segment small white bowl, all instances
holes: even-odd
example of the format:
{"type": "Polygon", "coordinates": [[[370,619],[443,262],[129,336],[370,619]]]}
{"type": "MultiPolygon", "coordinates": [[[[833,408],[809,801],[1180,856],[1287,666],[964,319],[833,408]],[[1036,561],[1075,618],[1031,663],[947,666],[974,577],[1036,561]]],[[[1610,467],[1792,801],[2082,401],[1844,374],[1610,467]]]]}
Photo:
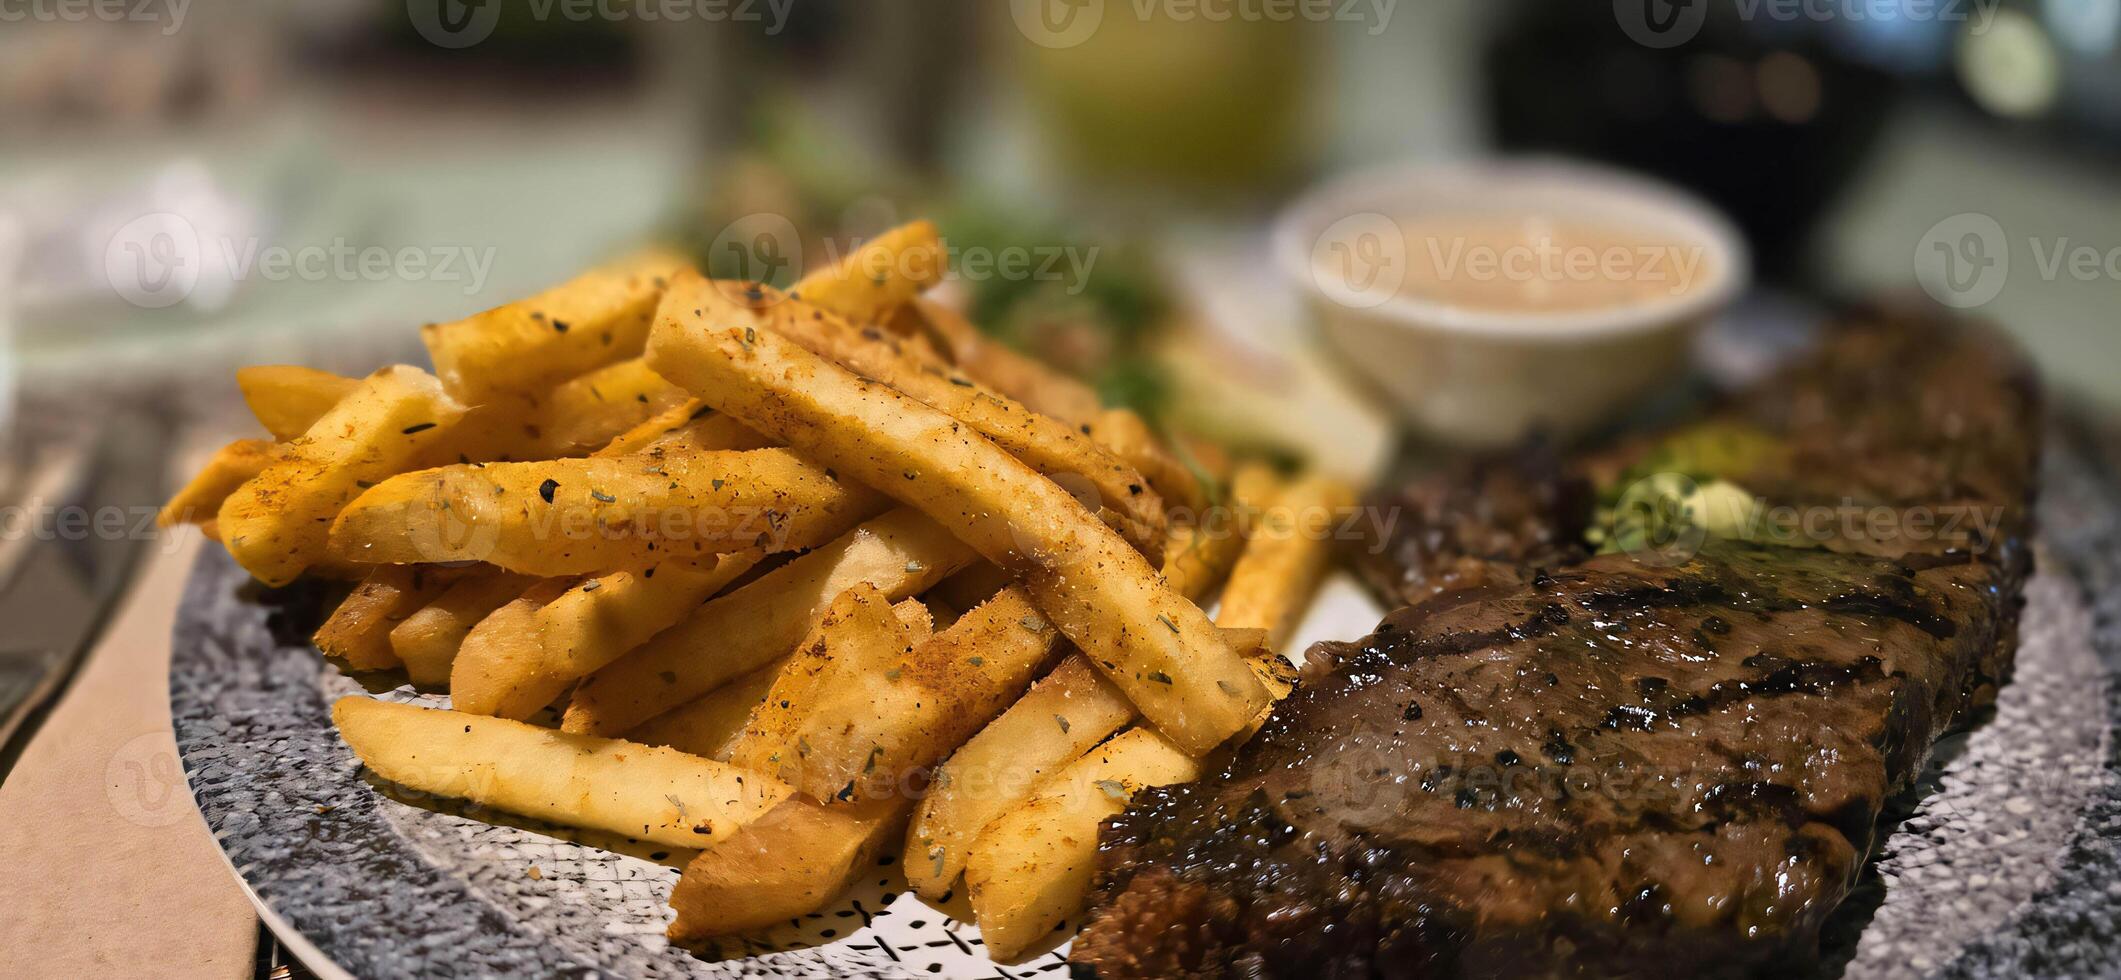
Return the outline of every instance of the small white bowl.
{"type": "Polygon", "coordinates": [[[1310,300],[1325,338],[1345,364],[1389,398],[1408,422],[1436,439],[1468,446],[1504,446],[1536,430],[1567,438],[1607,420],[1650,391],[1681,376],[1692,334],[1745,287],[1749,259],[1742,238],[1713,208],[1674,188],[1612,169],[1556,160],[1526,159],[1460,166],[1370,171],[1338,179],[1306,193],[1284,211],[1273,230],[1276,260],[1310,300]],[[1407,244],[1399,222],[1428,216],[1459,218],[1541,217],[1602,229],[1665,247],[1663,260],[1636,250],[1625,273],[1653,281],[1659,264],[1672,287],[1617,305],[1573,311],[1518,312],[1457,306],[1398,290],[1407,269],[1407,244]],[[1320,268],[1328,257],[1368,275],[1361,281],[1320,268]],[[1376,246],[1360,256],[1347,250],[1355,244],[1376,246]]]}

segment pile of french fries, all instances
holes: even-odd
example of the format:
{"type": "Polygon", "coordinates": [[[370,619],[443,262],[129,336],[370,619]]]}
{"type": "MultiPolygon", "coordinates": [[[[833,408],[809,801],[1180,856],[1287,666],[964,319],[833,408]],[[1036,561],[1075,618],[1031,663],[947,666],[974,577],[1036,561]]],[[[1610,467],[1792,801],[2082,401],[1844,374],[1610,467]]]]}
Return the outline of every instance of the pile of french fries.
{"type": "Polygon", "coordinates": [[[167,504],[164,523],[194,522],[269,586],[315,575],[354,583],[314,641],[348,670],[404,670],[415,686],[449,690],[451,711],[351,696],[332,710],[340,735],[374,773],[407,788],[694,851],[674,891],[672,939],[690,946],[793,919],[833,901],[883,849],[900,845],[910,887],[931,900],[964,889],[992,956],[1014,958],[1079,914],[1094,870],[1097,827],[1141,788],[1195,778],[1210,754],[1253,733],[1292,680],[1282,649],[1328,564],[1330,515],[1353,502],[1345,485],[1228,460],[1213,446],[1166,442],[1130,411],[1106,409],[1086,386],[990,342],[952,310],[920,295],[947,271],[936,229],[919,221],[878,237],[787,290],[707,279],[673,253],[640,252],[525,300],[422,330],[436,373],[395,365],[358,380],[286,365],[245,369],[237,381],[271,437],[228,444],[167,504]],[[1220,613],[1212,622],[1199,603],[1220,589],[1220,613]]]}

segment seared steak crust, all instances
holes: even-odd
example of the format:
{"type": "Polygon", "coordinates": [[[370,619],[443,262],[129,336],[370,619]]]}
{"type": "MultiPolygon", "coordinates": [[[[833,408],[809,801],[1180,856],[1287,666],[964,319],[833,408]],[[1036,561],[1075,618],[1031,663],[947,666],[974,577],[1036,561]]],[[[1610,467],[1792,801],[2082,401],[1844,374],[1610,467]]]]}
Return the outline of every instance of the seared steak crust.
{"type": "Polygon", "coordinates": [[[1807,364],[1742,397],[1729,413],[1771,434],[1782,451],[1738,481],[1773,502],[1913,508],[1967,505],[1990,509],[1989,533],[1969,537],[1831,529],[1801,548],[1712,540],[1686,560],[1663,566],[1612,553],[1553,567],[1525,565],[1457,587],[1423,579],[1428,598],[1390,614],[1367,639],[1313,648],[1297,691],[1212,780],[1148,791],[1105,827],[1096,907],[1072,954],[1079,972],[1099,976],[1613,976],[1746,975],[1813,955],[1820,924],[1846,894],[1871,847],[1881,804],[1921,771],[1934,740],[1988,700],[2008,670],[2028,553],[2024,543],[2038,420],[2019,363],[1985,336],[1876,320],[1840,335],[1807,364]]]}

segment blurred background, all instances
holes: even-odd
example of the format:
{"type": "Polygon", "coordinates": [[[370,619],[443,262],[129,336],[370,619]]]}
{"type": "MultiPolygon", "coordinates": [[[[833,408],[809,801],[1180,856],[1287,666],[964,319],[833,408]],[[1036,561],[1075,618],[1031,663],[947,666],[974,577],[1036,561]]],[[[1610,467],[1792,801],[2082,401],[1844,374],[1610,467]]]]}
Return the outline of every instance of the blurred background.
{"type": "Polygon", "coordinates": [[[1174,313],[1272,355],[1303,318],[1259,257],[1269,219],[1295,192],[1326,175],[1364,166],[1543,152],[1610,161],[1690,188],[1731,215],[1753,245],[1756,310],[1879,289],[1915,291],[1923,237],[1942,221],[1969,211],[1995,220],[2019,269],[1977,309],[2016,330],[2062,385],[2121,404],[2121,339],[2109,312],[2121,306],[2121,0],[1582,0],[1019,0],[1015,2],[756,0],[313,0],[299,5],[199,0],[22,0],[0,34],[0,319],[6,326],[8,401],[24,407],[156,390],[233,403],[228,364],[293,359],[355,371],[415,350],[413,325],[454,318],[517,297],[650,234],[684,239],[719,267],[767,234],[790,250],[782,279],[843,241],[912,215],[934,215],[959,246],[1098,245],[1095,265],[1070,292],[997,276],[964,284],[980,323],[1139,400],[1169,399],[1175,382],[1139,358],[1174,313]]]}

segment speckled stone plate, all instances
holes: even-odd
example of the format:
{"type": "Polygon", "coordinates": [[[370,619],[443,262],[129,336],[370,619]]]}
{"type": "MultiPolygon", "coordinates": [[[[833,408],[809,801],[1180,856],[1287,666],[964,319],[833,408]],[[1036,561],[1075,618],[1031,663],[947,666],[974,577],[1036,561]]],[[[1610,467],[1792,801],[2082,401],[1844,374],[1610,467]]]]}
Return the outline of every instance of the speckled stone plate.
{"type": "MultiPolygon", "coordinates": [[[[197,802],[230,861],[272,920],[332,965],[356,976],[1064,976],[1063,945],[1004,966],[988,961],[960,898],[936,908],[909,894],[888,857],[835,906],[701,958],[665,945],[666,899],[687,854],[577,836],[555,828],[426,798],[373,782],[328,725],[328,703],[364,687],[325,662],[284,624],[313,620],[316,595],[261,595],[219,550],[200,559],[175,629],[172,696],[178,744],[197,802]]],[[[1985,724],[1944,742],[1923,782],[1894,808],[1898,826],[1827,933],[1828,970],[1857,977],[2121,974],[2121,781],[2113,736],[2121,708],[2110,679],[2121,658],[2121,527],[2111,475],[2087,436],[2059,431],[2051,441],[2041,509],[2040,571],[2030,586],[2016,677],[1985,724]]],[[[1333,581],[1305,624],[1303,639],[1356,637],[1372,627],[1378,611],[1348,580],[1333,581]]],[[[399,688],[371,692],[383,697],[441,704],[447,699],[399,688]]]]}

